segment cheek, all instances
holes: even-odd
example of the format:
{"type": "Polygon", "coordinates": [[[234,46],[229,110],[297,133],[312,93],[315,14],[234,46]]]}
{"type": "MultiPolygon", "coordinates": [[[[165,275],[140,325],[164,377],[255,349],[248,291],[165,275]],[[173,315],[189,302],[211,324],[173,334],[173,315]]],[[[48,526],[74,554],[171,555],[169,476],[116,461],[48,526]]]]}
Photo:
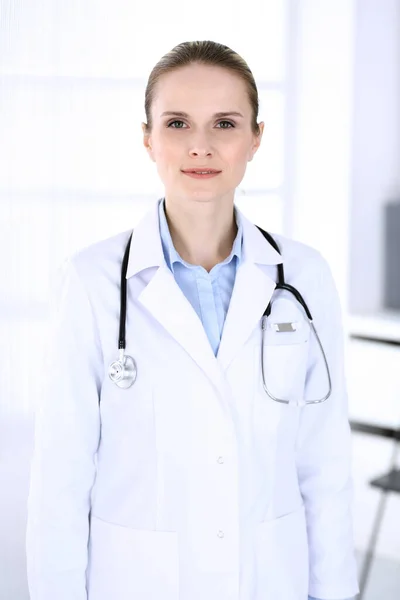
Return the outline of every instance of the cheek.
{"type": "Polygon", "coordinates": [[[223,153],[224,157],[226,161],[233,165],[238,165],[247,162],[249,151],[249,144],[245,143],[241,140],[231,140],[230,142],[226,143],[220,148],[223,153]]]}
{"type": "Polygon", "coordinates": [[[232,145],[226,148],[226,152],[224,153],[224,157],[226,162],[229,166],[229,170],[233,173],[238,177],[243,176],[244,173],[247,167],[248,157],[249,153],[248,146],[240,145],[236,146],[232,145]]]}
{"type": "Polygon", "coordinates": [[[175,167],[176,169],[176,164],[180,162],[182,151],[178,144],[174,143],[171,140],[165,139],[159,141],[159,143],[155,144],[153,155],[160,169],[165,172],[169,169],[175,167]]]}

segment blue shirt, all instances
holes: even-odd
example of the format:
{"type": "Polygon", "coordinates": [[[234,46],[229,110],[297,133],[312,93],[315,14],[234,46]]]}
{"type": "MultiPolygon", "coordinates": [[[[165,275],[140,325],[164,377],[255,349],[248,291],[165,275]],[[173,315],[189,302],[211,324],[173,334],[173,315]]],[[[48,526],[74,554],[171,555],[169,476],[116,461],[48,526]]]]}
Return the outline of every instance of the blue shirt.
{"type": "MultiPolygon", "coordinates": [[[[180,288],[196,312],[204,327],[215,355],[217,354],[236,276],[236,272],[242,257],[242,242],[243,238],[242,227],[238,213],[235,208],[235,217],[238,230],[230,255],[222,262],[214,266],[209,273],[201,266],[189,264],[180,257],[173,244],[165,214],[164,205],[166,200],[162,199],[159,204],[160,230],[161,241],[166,262],[180,288]]],[[[317,600],[310,597],[309,600],[317,600]]]]}
{"type": "Polygon", "coordinates": [[[242,256],[242,226],[235,210],[235,214],[238,231],[230,255],[222,262],[215,265],[209,273],[204,267],[190,264],[183,260],[176,250],[173,244],[165,214],[164,206],[165,200],[163,199],[159,202],[160,235],[166,262],[180,288],[193,307],[203,325],[215,355],[217,355],[223,328],[236,276],[236,271],[242,256]]]}

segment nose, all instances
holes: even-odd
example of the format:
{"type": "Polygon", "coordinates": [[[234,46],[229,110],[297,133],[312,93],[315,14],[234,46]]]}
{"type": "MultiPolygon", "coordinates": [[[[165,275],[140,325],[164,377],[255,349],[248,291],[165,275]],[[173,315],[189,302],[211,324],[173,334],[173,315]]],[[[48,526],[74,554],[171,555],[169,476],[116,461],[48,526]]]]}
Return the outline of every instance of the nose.
{"type": "Polygon", "coordinates": [[[213,152],[210,142],[207,136],[203,134],[197,134],[191,138],[189,149],[189,155],[192,157],[201,157],[212,156],[213,152]]]}

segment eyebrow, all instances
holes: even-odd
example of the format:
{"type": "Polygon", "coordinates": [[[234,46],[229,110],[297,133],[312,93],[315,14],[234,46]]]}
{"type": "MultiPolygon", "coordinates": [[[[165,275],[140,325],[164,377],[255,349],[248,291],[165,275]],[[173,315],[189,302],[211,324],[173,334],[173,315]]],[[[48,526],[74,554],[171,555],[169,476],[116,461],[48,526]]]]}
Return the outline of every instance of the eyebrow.
{"type": "MultiPolygon", "coordinates": [[[[230,116],[234,116],[244,118],[244,116],[240,113],[236,111],[230,111],[226,112],[219,112],[214,114],[213,117],[216,118],[220,118],[230,116]]],[[[177,116],[185,118],[189,118],[189,115],[187,113],[179,111],[165,111],[160,115],[161,117],[168,116],[177,116]]]]}

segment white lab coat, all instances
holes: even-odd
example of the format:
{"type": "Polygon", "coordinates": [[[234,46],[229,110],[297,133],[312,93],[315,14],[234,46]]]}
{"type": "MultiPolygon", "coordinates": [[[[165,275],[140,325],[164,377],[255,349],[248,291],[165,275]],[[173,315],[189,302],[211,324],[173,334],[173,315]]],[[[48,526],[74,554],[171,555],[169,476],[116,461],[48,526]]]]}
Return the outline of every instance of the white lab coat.
{"type": "MultiPolygon", "coordinates": [[[[88,247],[67,261],[60,276],[52,345],[46,375],[48,391],[38,416],[30,495],[27,540],[28,572],[31,600],[306,600],[308,595],[326,599],[348,598],[358,592],[353,547],[351,514],[352,498],[350,447],[339,302],[328,265],[315,249],[276,235],[282,251],[286,280],[300,290],[311,311],[331,368],[333,394],[324,404],[298,407],[274,403],[263,391],[260,368],[261,318],[275,289],[276,266],[282,259],[243,214],[243,261],[238,270],[217,358],[214,354],[202,324],[165,264],[159,235],[157,202],[134,230],[128,266],[127,353],[137,359],[137,382],[128,390],[119,389],[107,376],[109,364],[118,358],[121,263],[130,230],[88,247]]],[[[318,398],[324,395],[328,383],[322,358],[308,328],[300,327],[294,334],[280,334],[268,329],[265,342],[266,373],[271,392],[285,397],[318,398]]],[[[287,292],[275,292],[270,321],[303,321],[303,311],[287,292]]]]}

